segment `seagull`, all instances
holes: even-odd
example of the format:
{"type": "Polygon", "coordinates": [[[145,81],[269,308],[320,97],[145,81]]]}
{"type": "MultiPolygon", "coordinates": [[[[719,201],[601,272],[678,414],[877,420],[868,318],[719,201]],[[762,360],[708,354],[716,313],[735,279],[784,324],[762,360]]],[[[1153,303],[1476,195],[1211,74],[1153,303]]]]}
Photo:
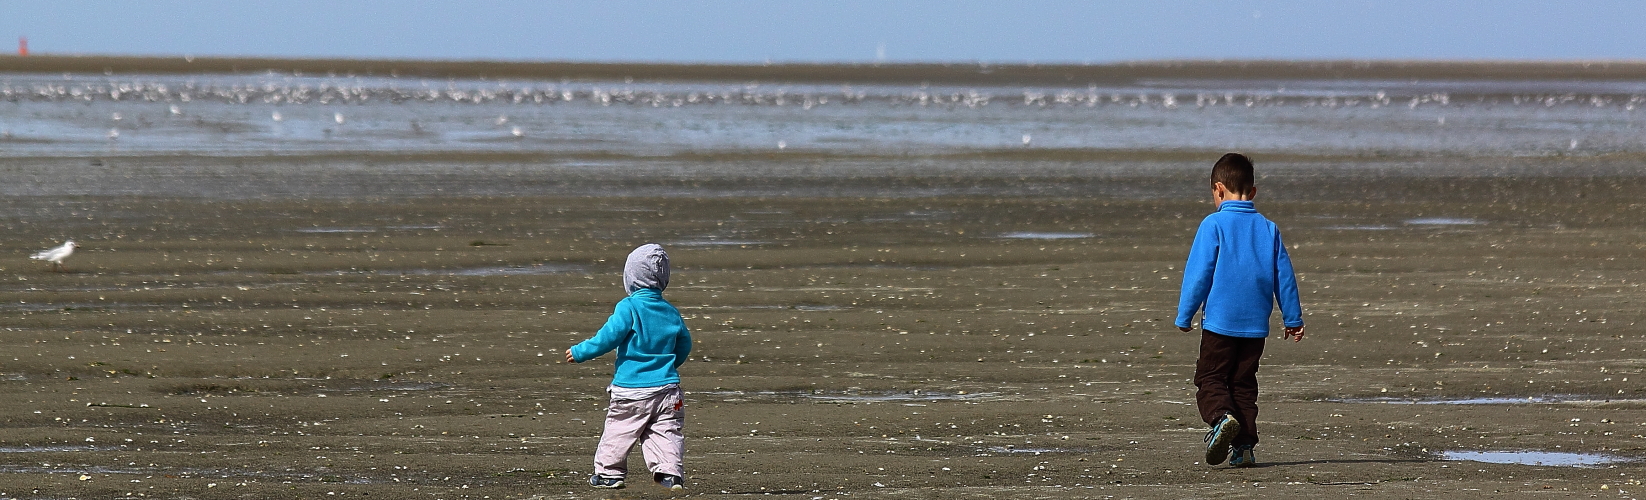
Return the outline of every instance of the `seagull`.
{"type": "Polygon", "coordinates": [[[39,252],[31,256],[31,259],[51,262],[52,270],[60,272],[63,268],[63,260],[70,256],[78,246],[71,239],[60,246],[56,247],[39,252]]]}
{"type": "Polygon", "coordinates": [[[341,125],[345,123],[346,119],[342,113],[338,112],[339,113],[334,113],[334,120],[337,124],[341,125]]]}

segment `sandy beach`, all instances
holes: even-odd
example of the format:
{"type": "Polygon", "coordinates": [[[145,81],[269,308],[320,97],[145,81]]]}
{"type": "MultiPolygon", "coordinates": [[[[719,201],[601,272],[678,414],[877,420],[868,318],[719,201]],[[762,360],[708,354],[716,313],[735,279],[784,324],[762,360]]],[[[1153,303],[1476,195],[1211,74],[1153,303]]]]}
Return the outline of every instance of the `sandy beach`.
{"type": "Polygon", "coordinates": [[[404,498],[660,498],[638,473],[628,489],[610,495],[584,485],[602,414],[609,359],[578,365],[559,363],[560,351],[595,330],[618,298],[622,255],[647,240],[666,244],[677,268],[666,296],[684,312],[698,345],[682,372],[688,397],[688,494],[695,497],[892,498],[1460,498],[1632,496],[1639,487],[1646,404],[1642,391],[1636,289],[1645,278],[1634,155],[1526,158],[1341,158],[1259,155],[1259,208],[1281,226],[1300,272],[1309,336],[1303,343],[1270,342],[1263,371],[1260,468],[1238,470],[1197,464],[1203,428],[1191,405],[1196,338],[1170,326],[1188,240],[1210,205],[1202,183],[1211,156],[1108,152],[1009,173],[833,174],[808,155],[634,161],[622,179],[552,168],[514,169],[520,158],[470,162],[466,170],[415,176],[424,160],[366,169],[303,169],[337,159],[8,159],[6,175],[34,191],[5,198],[0,318],[5,319],[0,496],[26,498],[251,498],[345,496],[404,498]],[[1448,461],[1449,452],[1568,452],[1612,462],[1581,467],[1448,461]],[[25,256],[66,236],[83,246],[60,274],[25,256]],[[759,180],[711,167],[736,160],[767,166],[759,180]],[[261,188],[267,196],[209,196],[261,188]]]}

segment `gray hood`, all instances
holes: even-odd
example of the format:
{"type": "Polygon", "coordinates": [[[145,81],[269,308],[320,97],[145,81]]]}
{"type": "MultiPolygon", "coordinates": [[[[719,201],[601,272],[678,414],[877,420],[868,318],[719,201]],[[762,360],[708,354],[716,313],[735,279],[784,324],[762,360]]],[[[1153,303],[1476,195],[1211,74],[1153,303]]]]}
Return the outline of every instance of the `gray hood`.
{"type": "Polygon", "coordinates": [[[626,293],[630,294],[642,288],[649,288],[661,291],[667,287],[669,281],[670,271],[669,257],[666,251],[658,244],[646,244],[637,248],[629,254],[624,269],[624,276],[623,280],[626,293]]]}

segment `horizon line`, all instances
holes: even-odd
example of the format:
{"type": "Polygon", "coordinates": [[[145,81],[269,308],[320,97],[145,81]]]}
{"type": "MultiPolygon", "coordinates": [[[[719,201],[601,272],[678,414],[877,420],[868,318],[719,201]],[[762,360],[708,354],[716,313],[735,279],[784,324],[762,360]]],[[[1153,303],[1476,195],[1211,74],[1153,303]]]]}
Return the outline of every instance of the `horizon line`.
{"type": "Polygon", "coordinates": [[[1164,78],[1191,79],[1249,79],[1270,80],[1329,79],[1501,80],[1506,79],[1607,80],[1646,80],[1646,59],[1582,59],[1557,60],[1470,59],[1157,59],[1102,62],[872,61],[676,62],[549,60],[353,58],[331,57],[261,57],[31,53],[27,55],[0,54],[0,72],[42,73],[47,72],[149,74],[223,74],[274,73],[409,77],[560,79],[564,80],[759,81],[871,83],[935,83],[1052,84],[1107,83],[1164,78]]]}

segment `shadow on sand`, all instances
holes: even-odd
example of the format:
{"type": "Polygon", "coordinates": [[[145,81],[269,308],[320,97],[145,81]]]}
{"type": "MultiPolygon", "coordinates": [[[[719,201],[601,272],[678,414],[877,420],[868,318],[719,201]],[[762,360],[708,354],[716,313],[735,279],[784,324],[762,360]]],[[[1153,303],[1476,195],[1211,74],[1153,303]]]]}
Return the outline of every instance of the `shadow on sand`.
{"type": "Polygon", "coordinates": [[[1390,458],[1386,459],[1339,459],[1317,460],[1305,460],[1285,462],[1260,462],[1253,468],[1283,467],[1287,466],[1333,464],[1391,464],[1432,462],[1435,460],[1418,458],[1390,458]]]}

